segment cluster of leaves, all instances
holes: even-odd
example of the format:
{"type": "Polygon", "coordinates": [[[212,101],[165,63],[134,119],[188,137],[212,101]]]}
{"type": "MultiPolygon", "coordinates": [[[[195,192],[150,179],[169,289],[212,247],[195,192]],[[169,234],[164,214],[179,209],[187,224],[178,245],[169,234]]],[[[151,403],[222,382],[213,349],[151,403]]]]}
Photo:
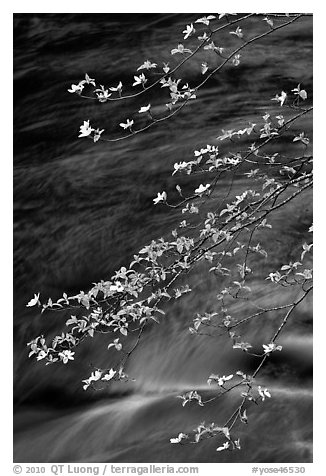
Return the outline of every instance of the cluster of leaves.
{"type": "MultiPolygon", "coordinates": [[[[240,387],[240,403],[224,424],[202,422],[194,431],[194,438],[183,432],[170,440],[173,444],[198,443],[206,438],[223,436],[225,440],[216,451],[240,449],[240,439],[230,434],[237,422],[248,424],[247,408],[251,403],[258,404],[271,397],[269,390],[256,385],[255,378],[271,353],[283,351],[276,340],[293,312],[312,290],[311,243],[304,242],[297,261],[284,264],[278,270],[272,269],[263,277],[276,286],[298,288],[298,297],[287,304],[271,308],[260,307],[255,303],[254,294],[250,284],[259,258],[267,266],[268,251],[261,241],[272,227],[270,220],[277,211],[295,200],[312,186],[312,157],[309,153],[309,139],[304,131],[296,132],[300,119],[312,111],[312,107],[302,107],[309,95],[299,84],[289,92],[282,91],[271,98],[278,106],[292,112],[286,119],[282,113],[267,113],[240,130],[223,130],[214,143],[195,151],[191,160],[174,163],[172,175],[199,175],[203,177],[200,184],[187,194],[177,185],[178,199],[168,197],[167,191],[159,192],[153,200],[155,206],[166,206],[180,211],[180,221],[171,234],[151,242],[136,253],[128,267],[122,267],[108,280],[93,283],[92,288],[69,297],[66,293],[54,303],[51,298],[42,303],[38,292],[26,306],[39,306],[42,312],[54,310],[70,310],[74,312],[66,322],[66,330],[51,340],[39,335],[29,343],[30,355],[47,365],[59,362],[65,364],[74,359],[79,345],[98,334],[104,334],[110,338],[107,348],[115,351],[120,357],[119,364],[105,368],[94,367],[90,376],[83,381],[83,389],[97,389],[114,380],[128,380],[125,368],[129,358],[139,343],[146,325],[159,321],[164,312],[164,303],[181,298],[192,291],[190,282],[184,282],[199,266],[216,279],[218,290],[213,312],[197,313],[189,330],[193,334],[203,334],[213,336],[225,335],[231,342],[232,347],[257,357],[260,362],[251,376],[239,370],[229,375],[211,374],[206,382],[217,390],[214,397],[206,400],[194,389],[180,396],[183,405],[193,402],[203,406],[236,388],[240,387]],[[263,343],[261,352],[255,350],[253,344],[245,340],[239,330],[244,324],[272,311],[285,312],[270,340],[263,343]],[[243,300],[255,306],[255,312],[239,319],[233,316],[229,308],[235,300],[243,300]],[[295,151],[291,157],[270,151],[268,147],[281,139],[293,144],[295,151]],[[232,187],[238,176],[251,181],[252,187],[237,195],[232,196],[232,187]],[[226,141],[240,146],[236,153],[220,154],[220,143],[226,141]],[[222,181],[229,183],[228,192],[221,199],[217,185],[222,181]],[[251,142],[249,147],[241,148],[241,142],[244,137],[251,142]]],[[[265,36],[299,19],[302,15],[263,15],[262,21],[266,22],[267,31],[255,37],[249,37],[249,33],[236,24],[256,14],[245,15],[232,20],[228,13],[198,18],[183,30],[185,40],[196,35],[198,26],[203,27],[197,39],[200,43],[195,49],[185,48],[183,44],[171,50],[171,56],[182,55],[183,60],[172,68],[165,62],[161,78],[151,81],[144,73],[158,68],[158,63],[147,60],[139,67],[132,86],[141,88],[140,92],[124,95],[123,83],[107,88],[86,75],[84,80],[72,85],[69,92],[101,103],[125,99],[142,94],[156,86],[169,89],[170,102],[166,104],[169,114],[160,118],[153,117],[151,105],[142,106],[137,113],[147,114],[149,122],[144,128],[134,129],[135,120],[127,119],[119,125],[130,134],[116,139],[105,139],[102,135],[105,129],[93,128],[88,120],[80,127],[79,137],[87,137],[95,140],[122,140],[174,115],[190,100],[196,99],[197,92],[211,75],[216,74],[228,61],[238,66],[241,50],[265,36]],[[213,67],[203,63],[201,73],[207,77],[194,87],[173,76],[181,65],[202,50],[210,50],[219,61],[213,67]],[[241,44],[230,52],[214,44],[215,35],[229,27],[236,28],[228,32],[241,44]],[[83,91],[93,88],[89,96],[83,91]],[[217,27],[211,27],[214,21],[219,22],[217,27]]]]}
{"type": "MultiPolygon", "coordinates": [[[[236,67],[240,66],[242,50],[277,30],[285,27],[301,18],[305,14],[291,14],[269,15],[253,13],[242,15],[224,14],[208,15],[197,19],[183,30],[183,39],[192,43],[188,49],[182,42],[170,50],[172,64],[164,62],[160,64],[147,59],[139,66],[130,84],[123,84],[120,80],[117,85],[105,86],[87,74],[76,84],[72,84],[68,91],[83,98],[103,103],[126,100],[144,95],[149,91],[159,88],[169,92],[166,103],[167,113],[157,112],[156,106],[149,103],[141,106],[133,118],[125,118],[118,125],[125,131],[124,135],[114,138],[104,137],[105,128],[90,126],[90,120],[85,120],[80,127],[79,137],[91,138],[95,143],[99,140],[114,142],[144,131],[153,126],[174,116],[190,101],[196,99],[199,90],[206,84],[208,80],[228,64],[236,67]],[[203,78],[195,85],[191,85],[175,75],[183,65],[194,57],[198,57],[201,53],[204,58],[200,63],[200,74],[203,78]],[[267,25],[266,31],[259,35],[250,36],[250,31],[245,30],[239,26],[254,17],[261,18],[267,25]],[[216,42],[224,31],[234,39],[234,46],[217,46],[216,42]],[[209,64],[206,58],[208,52],[211,58],[209,64]],[[140,121],[140,116],[146,116],[145,125],[144,120],[140,121]]],[[[300,90],[300,84],[295,91],[296,97],[296,102],[306,99],[304,90],[300,90]]],[[[283,104],[286,100],[287,94],[283,92],[275,99],[283,104]]]]}

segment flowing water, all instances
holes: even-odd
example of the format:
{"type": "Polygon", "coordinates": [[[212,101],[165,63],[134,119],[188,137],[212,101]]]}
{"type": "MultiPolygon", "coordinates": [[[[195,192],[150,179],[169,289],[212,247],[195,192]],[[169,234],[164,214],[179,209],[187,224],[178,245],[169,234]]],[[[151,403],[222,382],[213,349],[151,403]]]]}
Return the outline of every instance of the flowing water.
{"type": "MultiPolygon", "coordinates": [[[[16,462],[308,462],[312,460],[312,396],[311,383],[312,361],[312,313],[310,301],[301,306],[284,334],[282,358],[273,359],[261,376],[261,383],[270,389],[273,398],[249,409],[250,425],[237,428],[243,447],[241,451],[216,453],[217,439],[210,439],[199,445],[171,445],[168,440],[182,431],[188,433],[202,421],[221,424],[237,405],[239,396],[230,394],[203,407],[194,404],[182,407],[176,395],[193,388],[209,399],[213,390],[205,384],[209,374],[254,370],[256,362],[237,354],[222,340],[192,335],[187,331],[195,310],[205,311],[213,306],[214,284],[198,275],[194,278],[195,292],[176,305],[169,307],[161,324],[152,326],[131,359],[127,372],[136,380],[94,395],[81,389],[80,381],[89,376],[89,362],[108,364],[103,340],[92,341],[79,351],[78,359],[66,366],[45,367],[27,359],[26,342],[40,333],[59,331],[64,322],[64,316],[39,316],[24,306],[34,292],[53,297],[89,288],[90,283],[109,277],[120,265],[126,265],[134,253],[151,239],[164,235],[176,220],[175,215],[152,205],[152,198],[163,189],[172,193],[177,182],[171,178],[172,163],[190,159],[195,149],[213,141],[223,129],[246,125],[258,115],[277,108],[269,99],[283,89],[289,90],[301,82],[312,99],[312,20],[306,18],[268,37],[250,49],[243,51],[243,61],[236,71],[230,67],[208,83],[195,102],[170,121],[128,141],[106,144],[77,139],[79,126],[85,119],[118,135],[118,124],[131,115],[130,111],[151,102],[158,112],[159,106],[154,95],[128,104],[94,104],[68,94],[66,88],[82,79],[86,72],[104,85],[129,84],[138,67],[146,59],[160,63],[170,61],[169,51],[181,41],[184,25],[194,19],[192,15],[160,14],[115,15],[111,14],[16,14],[14,49],[14,279],[15,373],[14,457],[16,462]]],[[[307,193],[298,207],[279,214],[273,236],[274,255],[286,260],[302,240],[304,231],[311,223],[311,195],[307,193]]],[[[248,327],[247,340],[259,343],[275,329],[275,316],[270,316],[262,322],[248,327]]],[[[200,80],[200,60],[184,65],[182,73],[190,83],[200,80]]],[[[286,297],[261,289],[262,298],[270,305],[286,301],[286,297]]],[[[259,34],[267,25],[252,19],[247,27],[251,34],[259,34]]],[[[247,314],[247,309],[240,307],[235,312],[247,314]]]]}

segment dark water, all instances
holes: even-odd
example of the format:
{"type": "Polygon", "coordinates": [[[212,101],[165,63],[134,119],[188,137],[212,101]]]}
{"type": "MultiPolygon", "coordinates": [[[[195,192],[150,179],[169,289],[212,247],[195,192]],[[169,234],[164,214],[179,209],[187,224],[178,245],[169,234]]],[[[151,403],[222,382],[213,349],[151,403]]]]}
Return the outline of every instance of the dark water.
{"type": "MultiPolygon", "coordinates": [[[[128,373],[136,378],[136,382],[112,388],[106,395],[82,392],[80,380],[89,376],[89,361],[108,365],[103,339],[88,343],[80,350],[78,359],[67,366],[51,366],[51,370],[27,359],[26,342],[40,333],[59,331],[65,320],[63,316],[40,317],[24,306],[34,292],[53,297],[89,288],[90,283],[109,277],[119,266],[128,264],[131,255],[151,239],[161,236],[176,222],[176,216],[152,205],[152,198],[163,189],[172,194],[178,180],[171,178],[172,163],[190,159],[195,149],[213,141],[223,129],[240,127],[267,111],[276,110],[270,98],[283,89],[290,90],[300,82],[312,99],[312,19],[305,18],[287,29],[271,35],[243,53],[243,62],[237,70],[227,68],[217,77],[208,82],[196,101],[172,120],[128,141],[106,144],[77,139],[79,124],[88,119],[118,135],[118,124],[143,102],[95,104],[68,94],[66,88],[82,79],[85,72],[107,86],[130,83],[137,68],[146,59],[160,63],[170,61],[169,51],[181,41],[184,25],[195,18],[189,14],[88,15],[16,14],[14,20],[14,315],[15,337],[15,461],[207,462],[309,462],[312,458],[311,330],[312,320],[311,301],[302,305],[284,334],[282,360],[274,360],[262,376],[262,383],[270,388],[273,398],[259,408],[251,408],[249,428],[239,429],[243,451],[215,453],[216,441],[180,447],[169,443],[169,438],[190,430],[204,420],[217,422],[236,407],[236,395],[203,407],[183,407],[175,396],[184,390],[195,389],[209,395],[206,381],[209,374],[233,372],[239,368],[253,370],[254,363],[228,348],[227,342],[189,335],[188,328],[195,310],[204,311],[212,305],[215,290],[212,282],[203,280],[199,274],[194,277],[196,292],[170,308],[161,325],[150,328],[128,367],[128,373]]],[[[286,260],[305,238],[303,232],[311,223],[311,194],[306,194],[297,206],[279,214],[271,238],[274,242],[275,261],[286,260]]],[[[272,316],[261,324],[248,327],[248,340],[258,343],[276,327],[272,316]]],[[[200,81],[199,62],[194,60],[181,71],[190,83],[200,81]]],[[[270,306],[288,298],[262,289],[262,297],[270,306]]],[[[246,27],[257,34],[267,27],[253,19],[246,27]]],[[[151,95],[144,101],[158,108],[158,101],[151,95]]],[[[303,125],[308,133],[311,125],[307,119],[303,125]]]]}

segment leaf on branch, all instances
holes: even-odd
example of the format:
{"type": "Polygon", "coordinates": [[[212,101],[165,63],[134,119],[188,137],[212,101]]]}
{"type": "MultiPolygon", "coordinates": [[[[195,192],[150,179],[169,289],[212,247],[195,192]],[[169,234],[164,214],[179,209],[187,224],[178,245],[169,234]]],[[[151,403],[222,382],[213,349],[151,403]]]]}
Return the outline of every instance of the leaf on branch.
{"type": "Polygon", "coordinates": [[[36,294],[34,294],[34,297],[30,300],[26,306],[27,307],[32,307],[36,305],[36,304],[41,305],[40,301],[39,300],[40,293],[36,294]]]}
{"type": "Polygon", "coordinates": [[[222,451],[226,450],[230,448],[230,442],[226,441],[228,442],[226,442],[221,446],[216,449],[216,451],[222,451]]]}
{"type": "Polygon", "coordinates": [[[110,349],[111,347],[115,347],[116,350],[119,351],[122,349],[122,345],[119,341],[119,338],[115,338],[113,342],[109,344],[107,348],[110,349]]]}
{"type": "Polygon", "coordinates": [[[192,162],[187,162],[183,161],[184,162],[176,163],[174,165],[174,173],[173,171],[172,176],[179,171],[186,170],[187,170],[187,173],[189,169],[191,171],[192,162]]]}
{"type": "Polygon", "coordinates": [[[120,281],[115,281],[115,284],[114,285],[110,285],[110,291],[119,292],[123,292],[124,290],[124,288],[120,281]]]}
{"type": "Polygon", "coordinates": [[[275,351],[280,351],[282,350],[282,346],[280,345],[276,345],[275,343],[271,343],[267,345],[263,344],[262,346],[264,350],[264,354],[269,354],[275,351]]]}
{"type": "Polygon", "coordinates": [[[127,336],[128,333],[127,328],[123,327],[120,327],[119,329],[121,334],[125,336],[127,336]]]}
{"type": "Polygon", "coordinates": [[[260,169],[253,169],[255,170],[251,170],[248,172],[243,174],[245,175],[249,178],[253,178],[257,176],[258,172],[260,172],[260,169]]]}
{"type": "Polygon", "coordinates": [[[241,422],[246,424],[248,423],[248,419],[246,411],[246,408],[241,415],[241,412],[240,415],[239,414],[241,422]]]}
{"type": "Polygon", "coordinates": [[[232,60],[232,62],[234,66],[238,66],[240,63],[240,59],[241,55],[240,54],[236,54],[232,60]]]}
{"type": "Polygon", "coordinates": [[[201,73],[204,75],[208,70],[208,66],[207,62],[205,62],[201,64],[201,73]]]}
{"type": "Polygon", "coordinates": [[[266,16],[263,20],[264,22],[265,20],[267,24],[272,28],[273,28],[274,24],[273,20],[267,17],[266,16]]]}
{"type": "Polygon", "coordinates": [[[83,125],[80,126],[80,133],[78,137],[86,137],[90,135],[94,129],[95,128],[90,127],[89,120],[88,121],[84,121],[83,125]]]}
{"type": "Polygon", "coordinates": [[[201,394],[200,396],[197,392],[198,391],[192,391],[188,392],[183,395],[178,395],[177,398],[181,398],[183,400],[182,405],[183,406],[184,406],[189,402],[196,400],[200,406],[203,406],[201,394]]]}
{"type": "Polygon", "coordinates": [[[94,382],[100,380],[101,377],[103,372],[99,370],[94,371],[96,372],[92,372],[91,376],[87,379],[81,381],[85,383],[85,384],[83,387],[84,391],[85,389],[85,392],[94,380],[94,382]]]}
{"type": "Polygon", "coordinates": [[[126,123],[122,123],[118,124],[121,125],[119,126],[126,130],[127,129],[129,128],[130,130],[131,128],[134,123],[134,121],[132,120],[127,119],[126,123]]]}
{"type": "Polygon", "coordinates": [[[302,273],[296,273],[296,276],[302,276],[305,280],[309,280],[313,278],[313,270],[311,269],[304,269],[302,273]]]}
{"type": "Polygon", "coordinates": [[[144,113],[149,111],[151,107],[151,104],[146,105],[148,106],[143,106],[139,109],[138,113],[144,113]]]}
{"type": "Polygon", "coordinates": [[[309,246],[306,242],[302,245],[303,251],[301,255],[301,261],[303,261],[303,259],[306,253],[310,251],[313,246],[312,242],[309,246]]]}
{"type": "Polygon", "coordinates": [[[241,450],[240,439],[239,437],[239,439],[232,441],[233,447],[233,449],[236,449],[241,450]]]}
{"type": "Polygon", "coordinates": [[[192,51],[190,49],[186,48],[185,49],[183,44],[178,44],[178,47],[176,49],[172,49],[171,51],[171,55],[177,54],[178,53],[182,54],[186,53],[190,53],[191,55],[192,51]]]}
{"type": "Polygon", "coordinates": [[[204,50],[211,50],[217,52],[218,54],[222,54],[224,50],[224,48],[216,46],[213,41],[206,45],[204,46],[204,50]]]}
{"type": "Polygon", "coordinates": [[[118,85],[115,87],[109,87],[109,91],[110,90],[114,92],[119,92],[119,94],[122,90],[122,86],[123,87],[121,80],[118,85]]]}
{"type": "Polygon", "coordinates": [[[116,374],[117,372],[111,368],[109,371],[110,372],[106,374],[100,379],[104,381],[109,381],[113,379],[113,378],[116,374]]]}
{"type": "Polygon", "coordinates": [[[298,137],[297,135],[293,140],[293,142],[295,142],[299,141],[306,145],[306,146],[308,145],[310,141],[309,138],[305,137],[304,132],[301,132],[298,137]]]}
{"type": "Polygon", "coordinates": [[[185,30],[182,32],[185,34],[184,39],[186,39],[190,36],[194,34],[196,30],[195,29],[192,23],[190,24],[192,25],[187,25],[185,30]]]}
{"type": "Polygon", "coordinates": [[[60,351],[58,355],[64,364],[67,364],[69,360],[74,360],[74,354],[76,353],[69,350],[65,350],[61,352],[60,351]]]}
{"type": "Polygon", "coordinates": [[[205,16],[200,18],[195,21],[195,23],[201,23],[206,25],[207,27],[209,24],[211,19],[212,20],[216,18],[214,15],[208,15],[207,17],[205,16]]]}
{"type": "Polygon", "coordinates": [[[101,129],[96,129],[95,131],[94,129],[94,133],[93,140],[95,144],[98,140],[99,140],[101,135],[104,131],[104,129],[100,130],[101,129]]]}
{"type": "Polygon", "coordinates": [[[150,62],[152,61],[146,60],[142,65],[137,68],[137,71],[144,69],[148,69],[147,70],[156,68],[157,66],[157,64],[155,63],[150,62]]]}
{"type": "Polygon", "coordinates": [[[166,202],[167,198],[167,194],[164,190],[162,193],[158,193],[156,198],[153,199],[153,201],[155,205],[160,202],[166,202]]]}
{"type": "Polygon", "coordinates": [[[174,444],[181,443],[181,442],[183,439],[187,439],[189,438],[187,434],[182,433],[178,433],[180,434],[175,438],[171,438],[170,441],[170,443],[174,444]]]}
{"type": "Polygon", "coordinates": [[[280,271],[276,271],[276,272],[269,273],[268,277],[264,279],[268,280],[272,280],[270,281],[277,283],[284,277],[278,272],[280,271]]]}
{"type": "Polygon", "coordinates": [[[222,129],[222,135],[218,137],[217,136],[217,140],[222,140],[220,141],[227,139],[231,139],[234,134],[237,134],[233,131],[235,130],[230,130],[224,131],[226,130],[222,129]]]}
{"type": "MultiPolygon", "coordinates": [[[[175,293],[174,298],[177,299],[181,297],[184,294],[191,292],[191,287],[190,289],[189,285],[185,285],[187,286],[184,286],[179,289],[178,288],[174,290],[175,293]]],[[[180,248],[177,250],[181,253],[183,249],[184,248],[180,248]]]]}
{"type": "Polygon", "coordinates": [[[217,383],[219,386],[223,387],[226,381],[230,380],[233,378],[233,374],[227,376],[223,375],[221,378],[219,375],[211,374],[208,379],[207,381],[208,385],[211,385],[212,381],[213,383],[217,383]]]}
{"type": "Polygon", "coordinates": [[[202,41],[206,41],[209,37],[205,31],[201,36],[198,36],[198,39],[202,41]]]}
{"type": "Polygon", "coordinates": [[[107,89],[105,89],[103,85],[100,85],[100,89],[96,89],[95,92],[99,101],[99,102],[103,103],[107,101],[112,95],[112,93],[109,93],[107,89]]]}
{"type": "Polygon", "coordinates": [[[307,98],[307,92],[305,90],[301,90],[300,87],[302,85],[298,84],[297,88],[295,88],[291,90],[292,92],[303,100],[306,100],[307,98]]]}
{"type": "Polygon", "coordinates": [[[210,187],[210,184],[205,184],[207,185],[200,184],[200,186],[196,189],[195,190],[195,194],[199,194],[197,195],[201,196],[206,192],[207,192],[210,187]]]}
{"type": "Polygon", "coordinates": [[[228,16],[237,15],[237,13],[219,13],[218,15],[218,19],[222,19],[224,17],[228,16]]]}
{"type": "Polygon", "coordinates": [[[268,389],[266,388],[264,389],[260,386],[258,386],[258,392],[260,396],[262,401],[266,401],[265,400],[266,397],[271,398],[271,395],[268,389]]]}
{"type": "Polygon", "coordinates": [[[277,94],[276,95],[275,97],[270,100],[275,101],[276,101],[280,103],[280,106],[284,106],[283,105],[287,97],[287,93],[283,91],[282,90],[281,95],[277,94]]]}
{"type": "Polygon", "coordinates": [[[133,86],[142,85],[144,86],[147,81],[148,81],[143,73],[139,76],[134,76],[134,80],[135,80],[133,84],[131,85],[133,86]]]}
{"type": "Polygon", "coordinates": [[[257,228],[272,228],[272,225],[268,224],[266,218],[264,218],[258,226],[257,228]]]}
{"type": "Polygon", "coordinates": [[[246,342],[237,342],[239,343],[235,343],[233,346],[234,349],[240,349],[246,352],[251,348],[252,348],[252,345],[246,342]]]}
{"type": "Polygon", "coordinates": [[[79,325],[78,324],[78,322],[79,322],[76,316],[75,315],[71,315],[70,320],[69,318],[66,322],[66,325],[69,326],[75,324],[79,325]]]}
{"type": "Polygon", "coordinates": [[[73,93],[81,94],[82,90],[84,89],[84,87],[81,81],[80,83],[76,84],[78,85],[72,84],[70,89],[68,89],[68,92],[73,93]]]}
{"type": "Polygon", "coordinates": [[[82,83],[93,84],[91,85],[96,86],[95,79],[90,78],[88,74],[86,72],[85,75],[85,80],[82,81],[82,83]]]}
{"type": "Polygon", "coordinates": [[[234,35],[241,39],[242,37],[243,39],[243,36],[242,29],[238,26],[235,31],[231,31],[230,34],[233,35],[234,35]]]}

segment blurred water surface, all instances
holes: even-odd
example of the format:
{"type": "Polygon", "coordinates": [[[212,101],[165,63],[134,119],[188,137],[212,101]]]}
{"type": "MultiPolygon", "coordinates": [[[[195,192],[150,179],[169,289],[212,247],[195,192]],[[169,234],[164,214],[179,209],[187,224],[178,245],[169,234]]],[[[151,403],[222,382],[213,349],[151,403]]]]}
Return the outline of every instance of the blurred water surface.
{"type": "MultiPolygon", "coordinates": [[[[196,179],[170,179],[174,163],[191,158],[195,149],[215,141],[221,130],[246,125],[259,114],[275,111],[277,106],[269,100],[278,92],[291,89],[301,82],[312,100],[312,18],[304,18],[243,51],[241,65],[236,69],[228,66],[206,84],[196,100],[171,120],[129,140],[109,144],[77,139],[80,124],[87,119],[116,136],[120,133],[118,124],[148,102],[160,113],[161,92],[131,102],[96,104],[69,94],[67,89],[88,74],[105,86],[116,86],[120,80],[130,89],[137,68],[147,59],[160,64],[174,61],[169,52],[181,41],[183,27],[200,15],[185,14],[14,14],[14,240],[15,412],[15,461],[36,462],[46,461],[187,462],[259,461],[264,462],[308,462],[312,459],[311,412],[311,302],[302,305],[284,337],[284,360],[272,363],[263,378],[274,396],[263,409],[252,409],[252,424],[240,431],[244,446],[243,451],[215,453],[216,441],[181,447],[169,444],[169,438],[182,431],[187,432],[202,421],[216,421],[236,404],[231,396],[210,406],[182,408],[175,396],[183,390],[197,388],[209,395],[206,380],[210,372],[232,372],[243,365],[252,370],[254,363],[235,358],[227,343],[190,335],[188,331],[194,309],[204,311],[213,305],[214,287],[199,274],[195,278],[196,293],[168,310],[162,325],[150,328],[143,343],[137,350],[128,369],[137,380],[124,388],[116,387],[104,396],[84,394],[80,380],[89,376],[89,361],[108,364],[102,339],[87,344],[79,352],[79,359],[66,366],[44,366],[27,359],[26,343],[41,332],[54,332],[63,326],[64,316],[39,316],[24,305],[35,292],[54,297],[88,288],[92,282],[108,278],[120,265],[127,265],[133,253],[150,240],[164,235],[176,222],[176,215],[153,205],[152,200],[159,190],[174,195],[176,182],[189,187],[197,184],[196,179]]],[[[275,261],[286,259],[299,245],[311,221],[311,194],[306,194],[298,206],[279,214],[273,233],[275,261]]],[[[192,85],[201,80],[200,65],[208,56],[186,63],[180,74],[192,85]]],[[[260,326],[249,327],[248,336],[254,341],[269,335],[275,324],[272,316],[260,326]]],[[[267,29],[264,22],[254,19],[247,22],[248,35],[258,34],[267,29]]],[[[284,297],[261,292],[270,304],[279,303],[284,297]]],[[[220,41],[230,45],[231,37],[228,32],[220,41]]],[[[308,134],[312,124],[307,119],[303,126],[308,134]]]]}

